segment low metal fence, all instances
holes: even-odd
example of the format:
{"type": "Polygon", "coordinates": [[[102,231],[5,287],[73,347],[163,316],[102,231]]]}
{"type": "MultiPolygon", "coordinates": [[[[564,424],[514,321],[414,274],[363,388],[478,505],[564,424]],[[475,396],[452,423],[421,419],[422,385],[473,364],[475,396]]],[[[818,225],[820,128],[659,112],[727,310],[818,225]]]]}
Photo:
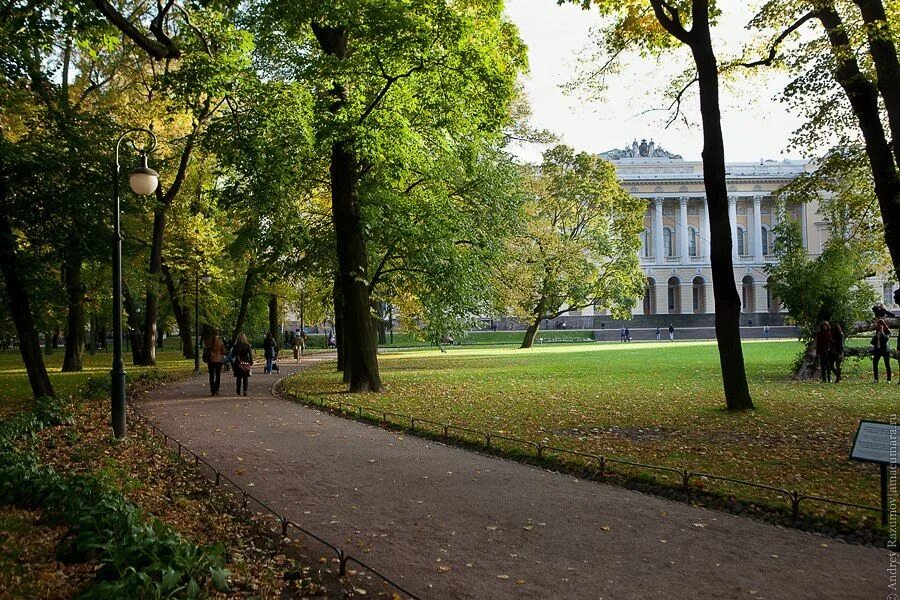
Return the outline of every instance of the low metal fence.
{"type": "Polygon", "coordinates": [[[776,493],[790,501],[792,520],[799,520],[801,511],[801,503],[818,503],[857,509],[866,512],[880,514],[882,524],[886,526],[891,516],[898,518],[897,510],[890,511],[887,507],[876,507],[838,500],[771,485],[686,469],[633,461],[557,447],[516,437],[441,422],[397,412],[387,411],[380,408],[329,398],[323,395],[306,393],[301,396],[290,392],[290,397],[311,406],[326,410],[335,409],[342,413],[355,413],[357,417],[364,418],[364,413],[371,414],[380,425],[393,425],[430,433],[417,424],[428,424],[438,429],[440,437],[448,441],[453,440],[465,443],[483,439],[483,446],[488,449],[497,449],[492,445],[495,440],[501,440],[516,444],[529,451],[538,459],[544,459],[548,453],[574,456],[596,465],[595,474],[602,479],[608,475],[608,465],[621,465],[676,475],[680,480],[682,491],[690,498],[693,488],[692,481],[714,480],[776,493]],[[468,438],[462,435],[452,435],[453,431],[468,434],[468,438]],[[396,417],[397,421],[390,421],[387,417],[396,417]]]}
{"type": "Polygon", "coordinates": [[[412,600],[424,600],[421,596],[415,594],[393,579],[359,559],[345,552],[341,547],[330,542],[295,522],[288,519],[247,491],[237,483],[202,457],[175,438],[169,435],[133,408],[128,417],[140,423],[149,429],[152,435],[161,439],[166,447],[175,449],[178,458],[188,462],[193,459],[194,467],[203,472],[201,465],[208,469],[215,487],[228,492],[229,488],[234,492],[233,496],[239,500],[242,509],[249,509],[251,504],[257,505],[273,519],[273,531],[279,531],[283,541],[292,529],[319,543],[333,553],[339,565],[339,576],[347,575],[347,565],[353,563],[412,600]]]}

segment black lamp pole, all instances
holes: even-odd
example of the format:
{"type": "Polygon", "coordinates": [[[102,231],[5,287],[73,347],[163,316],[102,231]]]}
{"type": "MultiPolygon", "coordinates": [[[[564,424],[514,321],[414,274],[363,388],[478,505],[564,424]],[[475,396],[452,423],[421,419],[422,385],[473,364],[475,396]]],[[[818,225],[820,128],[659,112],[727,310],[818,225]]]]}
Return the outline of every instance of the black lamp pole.
{"type": "Polygon", "coordinates": [[[200,278],[199,273],[195,273],[195,336],[194,353],[195,355],[194,360],[195,364],[194,369],[195,373],[200,371],[199,362],[199,353],[200,345],[199,330],[200,326],[199,321],[199,284],[200,278]]]}
{"type": "Polygon", "coordinates": [[[114,226],[112,267],[113,307],[113,358],[111,374],[111,407],[113,431],[116,438],[123,438],[126,434],[125,383],[126,374],[122,354],[122,245],[121,222],[121,205],[119,193],[119,180],[121,173],[119,155],[122,142],[132,133],[146,134],[149,138],[149,144],[144,147],[137,147],[133,140],[128,139],[133,149],[139,152],[141,160],[140,166],[132,172],[132,187],[135,192],[152,193],[158,183],[158,174],[147,167],[147,155],[153,151],[156,145],[156,137],[151,131],[141,128],[135,128],[127,131],[120,135],[115,145],[115,157],[113,183],[114,212],[113,217],[114,226]],[[136,187],[135,175],[155,178],[152,188],[147,191],[136,187]]]}

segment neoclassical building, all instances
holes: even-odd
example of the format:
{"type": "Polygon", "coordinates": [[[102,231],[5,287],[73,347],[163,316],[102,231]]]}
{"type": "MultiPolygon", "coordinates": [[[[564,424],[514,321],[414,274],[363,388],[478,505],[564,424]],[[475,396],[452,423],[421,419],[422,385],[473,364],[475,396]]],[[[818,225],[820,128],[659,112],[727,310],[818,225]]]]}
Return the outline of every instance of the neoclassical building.
{"type": "MultiPolygon", "coordinates": [[[[641,140],[626,148],[608,151],[600,155],[615,164],[621,183],[631,195],[647,200],[640,259],[646,282],[644,297],[633,309],[632,327],[649,327],[672,322],[678,327],[713,325],[714,305],[709,254],[709,221],[701,161],[686,160],[655,145],[653,141],[641,140]]],[[[744,315],[741,325],[775,325],[783,323],[783,310],[777,299],[767,290],[765,265],[773,261],[774,227],[785,214],[779,214],[772,197],[773,193],[812,167],[808,161],[790,160],[762,160],[757,163],[728,163],[726,173],[734,256],[734,280],[741,297],[744,315]]],[[[816,215],[817,205],[784,206],[783,211],[800,221],[804,240],[810,254],[819,254],[828,233],[826,224],[816,215]]],[[[565,314],[568,327],[597,328],[607,313],[589,309],[565,314]]]]}

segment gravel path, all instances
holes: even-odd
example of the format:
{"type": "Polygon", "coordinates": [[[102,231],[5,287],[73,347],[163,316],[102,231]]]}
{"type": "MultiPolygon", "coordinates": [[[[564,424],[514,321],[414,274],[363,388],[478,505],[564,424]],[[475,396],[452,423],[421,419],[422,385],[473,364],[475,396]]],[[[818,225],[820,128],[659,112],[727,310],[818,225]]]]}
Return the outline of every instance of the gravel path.
{"type": "Polygon", "coordinates": [[[143,413],[166,431],[206,458],[288,518],[339,544],[428,599],[620,599],[655,598],[692,599],[890,599],[888,551],[863,547],[690,506],[474,453],[347,420],[273,397],[271,386],[298,368],[285,362],[280,376],[255,373],[250,380],[250,397],[234,397],[232,375],[223,373],[222,396],[208,397],[205,375],[156,390],[138,402],[143,413]]]}

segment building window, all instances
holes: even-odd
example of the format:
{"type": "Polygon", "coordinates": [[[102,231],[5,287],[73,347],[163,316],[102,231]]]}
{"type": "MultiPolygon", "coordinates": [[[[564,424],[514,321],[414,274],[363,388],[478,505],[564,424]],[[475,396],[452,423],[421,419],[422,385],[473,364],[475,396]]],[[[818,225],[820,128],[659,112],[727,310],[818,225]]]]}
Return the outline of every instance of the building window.
{"type": "Polygon", "coordinates": [[[651,243],[652,237],[649,229],[645,229],[641,237],[642,243],[642,247],[641,256],[645,258],[649,258],[652,256],[651,251],[651,243]]]}
{"type": "Polygon", "coordinates": [[[705,282],[703,278],[698,276],[693,279],[692,284],[693,308],[695,313],[701,313],[705,312],[705,282]]]}
{"type": "Polygon", "coordinates": [[[651,315],[656,313],[655,282],[654,278],[647,278],[646,282],[645,291],[643,302],[644,315],[651,315]]]}
{"type": "Polygon", "coordinates": [[[680,282],[677,277],[670,277],[667,283],[667,290],[668,310],[670,314],[680,314],[680,308],[679,304],[680,296],[679,292],[680,282]]]}
{"type": "Polygon", "coordinates": [[[893,295],[893,283],[885,283],[883,287],[883,300],[884,304],[889,306],[894,304],[893,295]]]}
{"type": "Polygon", "coordinates": [[[737,252],[739,256],[744,256],[747,254],[746,249],[746,232],[742,227],[738,226],[737,231],[737,252]]]}
{"type": "Polygon", "coordinates": [[[742,291],[741,295],[742,301],[742,309],[746,312],[754,312],[753,301],[753,292],[754,280],[749,274],[742,279],[742,291]]]}
{"type": "Polygon", "coordinates": [[[697,249],[698,233],[697,229],[692,226],[689,230],[689,245],[688,252],[690,257],[697,257],[698,255],[697,249]]]}
{"type": "Polygon", "coordinates": [[[666,257],[675,257],[674,247],[674,243],[675,239],[674,232],[671,228],[666,227],[663,232],[664,236],[664,249],[666,257]]]}
{"type": "Polygon", "coordinates": [[[767,256],[770,254],[770,246],[769,229],[763,225],[761,229],[762,255],[767,256]]]}

